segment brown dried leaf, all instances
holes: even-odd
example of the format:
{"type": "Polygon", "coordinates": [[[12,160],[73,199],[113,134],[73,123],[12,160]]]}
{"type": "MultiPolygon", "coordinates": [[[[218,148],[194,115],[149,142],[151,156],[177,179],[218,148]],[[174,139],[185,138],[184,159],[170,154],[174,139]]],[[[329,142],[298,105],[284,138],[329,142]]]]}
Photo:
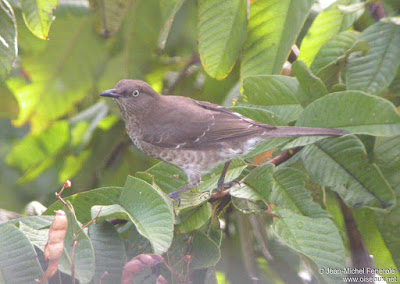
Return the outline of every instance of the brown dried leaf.
{"type": "Polygon", "coordinates": [[[60,258],[63,253],[64,247],[64,241],[67,230],[68,224],[66,213],[59,209],[56,213],[49,231],[49,235],[47,244],[45,245],[44,252],[45,260],[51,259],[50,260],[47,270],[44,274],[42,279],[36,279],[36,282],[44,282],[48,280],[53,277],[58,270],[58,262],[60,258]]]}
{"type": "Polygon", "coordinates": [[[168,281],[161,275],[160,274],[156,281],[156,284],[168,284],[168,281]]]}
{"type": "MultiPolygon", "coordinates": [[[[128,284],[132,283],[132,278],[136,275],[140,273],[143,269],[152,267],[161,263],[165,261],[164,260],[161,256],[154,254],[140,254],[125,264],[122,277],[121,284],[128,284]]],[[[168,283],[166,282],[159,282],[162,283],[168,283]]]]}

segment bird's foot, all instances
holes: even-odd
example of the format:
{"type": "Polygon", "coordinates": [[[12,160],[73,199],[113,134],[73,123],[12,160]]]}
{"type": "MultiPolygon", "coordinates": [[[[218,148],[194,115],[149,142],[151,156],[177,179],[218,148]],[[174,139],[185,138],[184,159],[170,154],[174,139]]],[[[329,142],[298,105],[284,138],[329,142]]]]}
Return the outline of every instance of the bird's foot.
{"type": "Polygon", "coordinates": [[[167,195],[170,198],[178,202],[178,206],[179,206],[181,202],[181,198],[179,196],[180,194],[189,190],[193,188],[193,186],[192,186],[188,185],[190,186],[186,186],[182,188],[167,195]]]}
{"type": "Polygon", "coordinates": [[[181,198],[179,196],[180,192],[176,191],[174,192],[173,192],[167,195],[170,198],[178,202],[178,206],[180,206],[181,200],[181,198]]]}
{"type": "Polygon", "coordinates": [[[217,192],[221,192],[226,189],[228,189],[234,186],[234,185],[238,185],[242,184],[238,181],[229,181],[231,182],[221,183],[223,184],[218,184],[217,191],[217,192]]]}

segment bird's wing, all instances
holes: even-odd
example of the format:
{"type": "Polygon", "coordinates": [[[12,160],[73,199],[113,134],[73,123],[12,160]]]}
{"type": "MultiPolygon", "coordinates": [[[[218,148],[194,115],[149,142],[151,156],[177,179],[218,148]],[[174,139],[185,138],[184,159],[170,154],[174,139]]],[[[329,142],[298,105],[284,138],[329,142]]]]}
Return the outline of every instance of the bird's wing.
{"type": "Polygon", "coordinates": [[[199,149],[210,149],[216,147],[222,142],[232,139],[246,137],[250,138],[266,131],[275,129],[275,127],[255,122],[229,110],[223,107],[206,102],[195,101],[187,98],[184,101],[180,98],[173,103],[167,105],[171,107],[162,118],[153,117],[145,122],[149,125],[143,129],[153,129],[153,131],[148,133],[144,133],[143,140],[154,145],[165,148],[188,149],[198,150],[199,149]]]}

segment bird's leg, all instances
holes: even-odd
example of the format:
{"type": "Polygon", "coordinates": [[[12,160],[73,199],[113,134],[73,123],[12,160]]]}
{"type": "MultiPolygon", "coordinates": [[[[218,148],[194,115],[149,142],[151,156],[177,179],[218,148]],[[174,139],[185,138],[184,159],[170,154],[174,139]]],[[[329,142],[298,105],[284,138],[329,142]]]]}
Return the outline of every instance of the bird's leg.
{"type": "Polygon", "coordinates": [[[180,194],[189,190],[195,187],[196,186],[191,185],[187,185],[189,186],[186,186],[182,188],[167,195],[168,197],[177,201],[178,203],[178,207],[180,204],[181,200],[179,196],[180,194]]]}
{"type": "Polygon", "coordinates": [[[225,179],[227,171],[232,161],[227,161],[229,162],[226,162],[222,171],[219,179],[217,185],[217,192],[220,192],[225,189],[228,188],[232,187],[233,185],[238,183],[237,181],[233,181],[225,183],[225,179]]]}
{"type": "Polygon", "coordinates": [[[192,174],[187,174],[188,178],[188,185],[183,187],[182,188],[167,195],[168,197],[177,201],[178,201],[178,207],[180,204],[181,200],[179,196],[182,193],[192,189],[196,187],[201,181],[201,176],[200,174],[190,175],[192,174]]]}

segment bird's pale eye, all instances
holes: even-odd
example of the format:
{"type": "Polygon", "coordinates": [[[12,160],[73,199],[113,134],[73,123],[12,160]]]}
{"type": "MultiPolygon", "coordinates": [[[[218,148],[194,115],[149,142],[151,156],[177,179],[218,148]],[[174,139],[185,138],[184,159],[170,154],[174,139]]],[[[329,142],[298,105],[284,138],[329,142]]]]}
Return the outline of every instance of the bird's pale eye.
{"type": "Polygon", "coordinates": [[[136,90],[133,92],[133,96],[136,97],[139,95],[139,92],[140,91],[136,90]]]}

